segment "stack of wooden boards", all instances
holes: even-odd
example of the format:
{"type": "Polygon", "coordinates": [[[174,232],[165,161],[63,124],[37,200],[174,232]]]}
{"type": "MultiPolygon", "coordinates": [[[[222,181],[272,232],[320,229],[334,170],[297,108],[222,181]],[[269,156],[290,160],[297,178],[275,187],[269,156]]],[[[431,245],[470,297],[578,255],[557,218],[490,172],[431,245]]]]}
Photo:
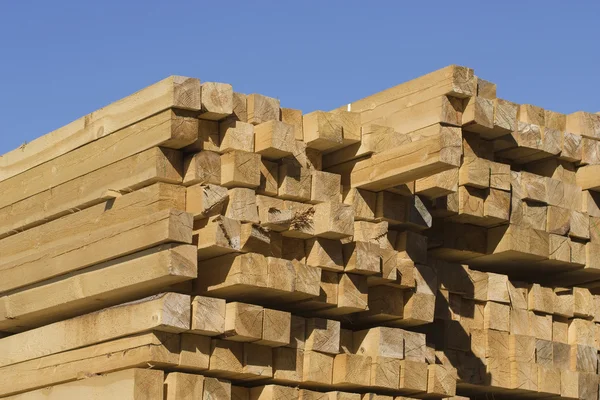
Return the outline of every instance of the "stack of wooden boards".
{"type": "Polygon", "coordinates": [[[594,291],[600,281],[600,266],[593,256],[600,243],[600,173],[600,116],[581,112],[565,115],[496,98],[496,85],[476,77],[470,68],[450,66],[329,112],[307,113],[282,107],[276,98],[234,92],[230,85],[172,76],[0,157],[0,398],[25,399],[101,398],[178,400],[190,398],[256,400],[295,399],[401,400],[410,398],[547,397],[597,399],[600,302],[594,291]]]}

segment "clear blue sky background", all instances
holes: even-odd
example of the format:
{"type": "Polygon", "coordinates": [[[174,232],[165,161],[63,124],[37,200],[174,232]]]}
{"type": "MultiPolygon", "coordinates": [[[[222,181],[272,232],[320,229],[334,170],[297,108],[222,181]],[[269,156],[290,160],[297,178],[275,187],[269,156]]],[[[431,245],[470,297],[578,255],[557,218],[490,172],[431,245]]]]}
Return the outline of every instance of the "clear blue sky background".
{"type": "Polygon", "coordinates": [[[283,105],[308,112],[317,109],[328,110],[449,64],[465,65],[475,69],[477,75],[498,84],[498,96],[515,102],[535,104],[552,110],[567,113],[579,110],[600,111],[600,2],[596,1],[352,1],[188,1],[66,0],[44,1],[0,1],[0,154],[172,74],[198,77],[204,81],[219,81],[233,84],[234,90],[246,93],[256,92],[280,98],[283,105]]]}

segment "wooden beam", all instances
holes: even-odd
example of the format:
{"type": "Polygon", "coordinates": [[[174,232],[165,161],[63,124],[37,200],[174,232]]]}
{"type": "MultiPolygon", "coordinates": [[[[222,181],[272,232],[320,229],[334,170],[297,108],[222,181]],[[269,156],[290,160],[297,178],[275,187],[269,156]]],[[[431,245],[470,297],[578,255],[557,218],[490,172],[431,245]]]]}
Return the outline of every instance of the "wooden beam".
{"type": "MultiPolygon", "coordinates": [[[[261,167],[261,156],[258,154],[234,150],[220,156],[220,180],[219,184],[228,188],[235,188],[239,187],[248,188],[257,188],[261,182],[260,165],[261,167]]],[[[203,152],[198,154],[203,154],[203,152]]]]}
{"type": "MultiPolygon", "coordinates": [[[[92,376],[72,382],[52,386],[6,397],[12,400],[37,400],[41,399],[54,400],[60,400],[74,398],[105,398],[115,396],[124,400],[135,400],[140,398],[157,399],[163,399],[163,383],[164,371],[137,368],[139,369],[128,369],[103,375],[92,376]]],[[[183,398],[166,395],[168,400],[178,400],[183,398]]],[[[170,393],[168,387],[166,392],[170,393]]]]}
{"type": "Polygon", "coordinates": [[[312,351],[317,351],[329,354],[339,354],[340,332],[340,323],[334,320],[318,318],[306,318],[306,333],[305,350],[312,351]]]}
{"type": "Polygon", "coordinates": [[[189,296],[172,293],[167,293],[120,305],[93,313],[79,316],[72,319],[58,322],[35,329],[13,335],[0,342],[0,367],[34,359],[57,353],[91,345],[125,336],[141,333],[153,330],[176,333],[185,331],[189,329],[190,301],[189,296]],[[91,325],[97,327],[85,335],[79,335],[78,332],[86,332],[91,325]],[[35,337],[47,339],[36,342],[35,337]],[[23,343],[30,343],[26,347],[23,343]]]}
{"type": "Polygon", "coordinates": [[[267,159],[276,160],[293,154],[296,146],[294,131],[294,126],[286,123],[274,120],[270,120],[255,126],[254,132],[255,140],[254,151],[267,159]]]}
{"type": "Polygon", "coordinates": [[[461,149],[460,131],[455,128],[440,127],[440,134],[427,139],[403,145],[377,154],[367,160],[357,163],[354,167],[351,174],[351,186],[369,190],[381,190],[392,187],[459,166],[461,149]]]}
{"type": "Polygon", "coordinates": [[[183,182],[185,186],[188,186],[196,184],[212,184],[221,185],[221,158],[218,153],[210,151],[200,151],[202,152],[189,155],[185,158],[184,165],[184,175],[183,182]]]}
{"type": "Polygon", "coordinates": [[[437,96],[448,95],[462,98],[471,96],[476,94],[476,79],[472,69],[454,65],[442,69],[401,84],[344,106],[339,109],[361,113],[361,121],[363,125],[372,121],[383,115],[389,115],[390,110],[399,110],[410,104],[417,104],[437,96]]]}
{"type": "Polygon", "coordinates": [[[172,372],[166,375],[164,383],[164,395],[165,400],[184,400],[188,396],[192,396],[196,398],[202,398],[204,391],[204,376],[201,375],[189,374],[178,372],[172,372]]]}
{"type": "Polygon", "coordinates": [[[0,209],[0,238],[43,224],[78,210],[84,209],[115,198],[109,191],[113,191],[121,194],[140,189],[158,182],[173,183],[182,183],[183,160],[180,152],[155,147],[84,175],[0,209]]]}
{"type": "Polygon", "coordinates": [[[193,215],[194,219],[201,219],[221,214],[228,199],[228,193],[227,188],[221,186],[210,184],[207,185],[198,184],[187,187],[186,194],[186,209],[185,211],[193,215]]]}
{"type": "Polygon", "coordinates": [[[117,304],[158,293],[170,285],[193,279],[196,275],[196,258],[194,246],[169,244],[156,247],[103,263],[98,264],[88,270],[84,270],[77,274],[54,282],[1,296],[0,319],[0,330],[16,332],[22,331],[117,304]],[[86,290],[82,291],[83,286],[86,290]]]}
{"type": "Polygon", "coordinates": [[[252,124],[229,118],[219,123],[219,147],[217,151],[221,153],[225,153],[233,150],[237,150],[249,152],[254,152],[255,139],[254,138],[254,127],[252,124]]]}
{"type": "Polygon", "coordinates": [[[211,82],[205,82],[201,84],[201,91],[202,107],[200,111],[200,118],[210,120],[220,120],[232,114],[233,112],[233,90],[231,85],[223,83],[211,82]]]}
{"type": "MultiPolygon", "coordinates": [[[[69,124],[3,155],[0,159],[0,181],[6,180],[42,164],[60,157],[71,152],[82,153],[93,147],[106,149],[106,145],[110,142],[118,145],[119,149],[124,149],[126,144],[118,141],[127,135],[126,131],[134,132],[142,126],[157,128],[164,131],[165,126],[153,125],[156,120],[171,114],[171,111],[162,112],[171,108],[196,111],[201,109],[201,92],[199,80],[180,76],[172,76],[83,117],[69,124]],[[97,143],[83,151],[76,150],[94,142],[97,143]],[[96,140],[100,138],[111,137],[106,140],[96,140]],[[112,134],[120,130],[118,135],[112,134]]],[[[193,136],[181,135],[182,131],[175,130],[173,136],[162,140],[171,141],[178,149],[194,142],[193,136]]],[[[79,173],[84,174],[95,169],[88,158],[83,172],[81,168],[69,168],[68,173],[79,173]]],[[[144,144],[150,148],[160,143],[152,144],[151,135],[144,135],[144,144]]],[[[101,161],[106,162],[108,153],[102,151],[101,161]]],[[[142,142],[137,141],[137,151],[142,142]]],[[[54,162],[54,166],[60,165],[54,162]]]]}
{"type": "Polygon", "coordinates": [[[566,131],[574,133],[592,139],[600,139],[600,115],[580,111],[578,111],[567,115],[566,120],[566,131]]]}
{"type": "Polygon", "coordinates": [[[225,325],[225,331],[223,337],[225,340],[241,342],[252,342],[262,339],[263,319],[263,307],[255,305],[237,302],[231,302],[226,304],[225,325]]]}
{"type": "Polygon", "coordinates": [[[225,331],[226,304],[224,300],[216,298],[200,296],[195,296],[191,303],[191,322],[190,331],[196,334],[207,336],[217,336],[223,334],[225,331]]]}
{"type": "Polygon", "coordinates": [[[254,125],[257,125],[272,120],[279,120],[280,114],[280,101],[277,99],[258,94],[251,94],[247,96],[247,104],[248,122],[254,125]]]}
{"type": "Polygon", "coordinates": [[[81,371],[86,371],[87,374],[94,375],[117,371],[132,368],[147,368],[149,362],[158,367],[177,367],[179,360],[179,336],[174,334],[153,333],[128,337],[75,350],[47,356],[42,358],[0,368],[0,395],[5,396],[58,384],[72,382],[81,377],[81,371]]]}
{"type": "MultiPolygon", "coordinates": [[[[197,119],[184,116],[180,116],[171,111],[165,111],[130,126],[114,134],[106,136],[58,157],[52,157],[54,163],[38,165],[20,174],[4,180],[0,182],[0,191],[4,194],[0,200],[0,208],[2,208],[39,193],[55,187],[59,185],[156,146],[179,148],[183,146],[172,145],[173,142],[190,144],[197,136],[197,119]]],[[[8,156],[4,154],[2,161],[8,156]]]]}

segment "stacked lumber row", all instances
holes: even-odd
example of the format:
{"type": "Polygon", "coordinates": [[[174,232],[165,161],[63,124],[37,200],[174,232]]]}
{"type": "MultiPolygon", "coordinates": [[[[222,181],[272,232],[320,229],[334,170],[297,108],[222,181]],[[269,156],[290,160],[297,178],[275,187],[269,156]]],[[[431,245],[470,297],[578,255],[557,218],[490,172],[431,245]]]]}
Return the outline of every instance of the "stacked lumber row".
{"type": "MultiPolygon", "coordinates": [[[[565,115],[530,105],[518,105],[496,97],[496,86],[473,75],[473,71],[464,67],[451,66],[346,105],[336,111],[349,110],[360,114],[363,142],[323,155],[325,170],[340,173],[351,203],[357,197],[374,197],[370,192],[396,192],[406,196],[417,195],[424,204],[421,215],[430,236],[432,253],[437,257],[452,261],[458,261],[490,271],[516,273],[530,280],[541,270],[555,275],[549,282],[587,283],[599,279],[595,258],[590,256],[597,250],[598,186],[598,150],[600,135],[600,118],[594,114],[579,112],[565,115]],[[458,230],[462,235],[447,234],[458,230]]],[[[361,218],[374,217],[367,212],[361,218]]]]}
{"type": "MultiPolygon", "coordinates": [[[[316,318],[305,318],[251,304],[226,301],[222,299],[173,293],[164,293],[43,326],[0,339],[0,396],[18,395],[10,398],[30,398],[19,393],[52,386],[52,392],[63,393],[63,388],[78,387],[73,381],[121,370],[148,366],[187,373],[188,377],[177,385],[183,387],[201,385],[205,377],[220,378],[209,380],[212,390],[225,391],[230,381],[255,386],[261,382],[331,391],[354,391],[395,394],[421,394],[436,398],[454,396],[456,389],[456,371],[453,367],[435,363],[432,349],[427,347],[425,334],[394,328],[380,327],[354,331],[342,329],[339,321],[316,318]]],[[[145,378],[132,371],[115,375],[128,381],[145,378]]],[[[81,387],[96,387],[95,383],[86,380],[81,387]]],[[[99,380],[113,381],[108,375],[99,380]]]]}
{"type": "MultiPolygon", "coordinates": [[[[105,389],[127,399],[143,388],[149,397],[160,395],[160,389],[184,393],[192,387],[210,397],[231,398],[230,381],[252,387],[267,383],[304,388],[297,396],[358,396],[350,392],[396,395],[416,395],[437,398],[455,395],[456,373],[425,354],[425,334],[387,327],[395,350],[377,352],[391,340],[369,330],[367,326],[385,322],[395,326],[415,326],[433,321],[435,297],[431,287],[432,271],[426,265],[426,238],[412,229],[420,223],[407,221],[406,230],[388,230],[388,221],[355,221],[353,206],[341,202],[340,175],[320,171],[322,139],[313,140],[310,148],[299,137],[319,135],[336,124],[335,132],[344,132],[339,147],[358,142],[353,113],[321,113],[304,116],[293,110],[280,109],[278,101],[264,96],[234,94],[230,86],[174,76],[3,156],[0,211],[0,332],[2,397],[31,398],[50,392],[84,397],[105,389]],[[137,369],[150,367],[173,374],[145,374],[137,369]],[[341,329],[340,320],[354,321],[356,330],[341,329]],[[387,259],[382,269],[381,254],[387,259]]],[[[384,193],[380,200],[382,209],[388,200],[384,193]]],[[[406,211],[417,210],[407,202],[406,211]]]]}
{"type": "MultiPolygon", "coordinates": [[[[516,396],[533,395],[597,398],[596,370],[589,368],[595,332],[594,297],[578,283],[593,288],[598,278],[595,260],[596,177],[594,173],[595,117],[581,112],[566,116],[544,111],[543,124],[538,109],[497,99],[495,85],[474,76],[472,69],[450,66],[330,112],[303,113],[280,106],[279,100],[261,95],[235,93],[230,85],[180,77],[170,77],[0,157],[0,338],[0,397],[37,398],[47,392],[84,397],[114,387],[120,398],[135,398],[137,390],[145,390],[150,397],[199,395],[208,398],[456,398],[456,391],[516,396]],[[559,344],[576,345],[575,357],[586,357],[586,366],[561,364],[547,373],[584,383],[548,388],[513,384],[511,373],[490,380],[487,367],[503,370],[507,360],[485,354],[489,332],[501,332],[502,338],[520,335],[559,344]],[[501,298],[474,295],[499,285],[528,298],[525,310],[501,298]],[[477,269],[509,273],[527,283],[517,284],[502,275],[474,271],[450,262],[460,262],[477,269]],[[556,319],[567,339],[543,336],[556,319]],[[463,371],[475,361],[484,377],[477,381],[463,371]],[[510,330],[513,313],[525,325],[517,334],[510,330]],[[467,313],[470,305],[483,313],[482,321],[467,313]],[[150,367],[158,372],[152,378],[138,370],[150,367]],[[440,337],[440,332],[453,332],[454,338],[440,337]]],[[[507,366],[545,372],[537,361],[515,359],[507,366]]]]}
{"type": "Polygon", "coordinates": [[[591,294],[588,288],[555,288],[510,280],[506,275],[471,270],[462,264],[438,263],[439,281],[434,324],[426,326],[427,338],[436,348],[436,356],[442,363],[457,367],[459,389],[474,396],[489,394],[529,397],[555,397],[578,399],[596,399],[598,395],[598,352],[600,348],[600,297],[591,294]]]}

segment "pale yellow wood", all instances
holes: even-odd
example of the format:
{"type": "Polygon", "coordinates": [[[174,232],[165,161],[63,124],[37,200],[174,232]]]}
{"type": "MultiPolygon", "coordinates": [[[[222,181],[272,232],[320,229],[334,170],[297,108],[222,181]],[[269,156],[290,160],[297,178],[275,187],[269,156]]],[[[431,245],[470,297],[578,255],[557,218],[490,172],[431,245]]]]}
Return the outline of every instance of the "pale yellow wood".
{"type": "Polygon", "coordinates": [[[258,344],[271,347],[287,346],[290,342],[291,326],[291,314],[288,312],[264,308],[263,313],[262,339],[256,342],[258,344]]]}
{"type": "Polygon", "coordinates": [[[237,302],[231,302],[226,304],[225,325],[225,331],[223,337],[225,340],[242,342],[248,342],[260,340],[262,338],[263,320],[263,308],[259,306],[237,302]]]}
{"type": "Polygon", "coordinates": [[[294,131],[294,126],[286,123],[274,120],[271,120],[255,126],[254,131],[255,144],[254,145],[254,151],[266,159],[276,160],[293,154],[296,146],[294,131]]]}
{"type": "Polygon", "coordinates": [[[165,400],[183,400],[187,398],[202,398],[204,390],[204,376],[201,375],[189,374],[178,372],[170,372],[166,377],[164,382],[165,400]]]}
{"type": "Polygon", "coordinates": [[[363,125],[383,115],[388,115],[390,111],[404,108],[409,104],[416,104],[441,95],[450,95],[458,97],[469,97],[476,94],[476,78],[473,74],[473,69],[452,65],[442,69],[401,84],[352,103],[347,106],[340,107],[340,109],[361,113],[361,120],[363,125]]]}
{"type": "Polygon", "coordinates": [[[257,189],[256,188],[257,193],[270,196],[277,196],[278,192],[278,165],[277,163],[265,160],[261,160],[261,163],[259,164],[260,176],[260,183],[257,189]]]}
{"type": "Polygon", "coordinates": [[[260,184],[260,172],[261,158],[259,154],[234,150],[220,156],[220,184],[228,188],[242,187],[251,188],[257,188],[260,184]]]}
{"type": "Polygon", "coordinates": [[[251,94],[247,96],[247,104],[248,122],[254,125],[260,124],[270,120],[279,120],[280,114],[280,101],[277,99],[258,94],[251,94]]]}
{"type": "Polygon", "coordinates": [[[120,305],[97,312],[76,317],[72,319],[58,322],[11,336],[0,340],[0,367],[38,358],[48,355],[83,347],[129,335],[132,335],[152,330],[178,333],[189,329],[190,301],[189,296],[172,293],[168,293],[120,305]]]}
{"type": "Polygon", "coordinates": [[[306,335],[305,350],[322,352],[332,354],[339,354],[340,332],[340,323],[337,321],[319,318],[308,318],[306,321],[306,335]]]}
{"type": "MultiPolygon", "coordinates": [[[[201,103],[200,81],[196,79],[178,76],[172,76],[83,117],[69,124],[5,154],[0,157],[0,182],[63,155],[106,136],[124,136],[112,134],[117,131],[169,108],[177,108],[196,111],[200,109],[201,103]]],[[[177,143],[181,148],[190,143],[194,140],[184,140],[177,143]]],[[[105,159],[107,154],[103,153],[98,155],[105,159]]],[[[141,124],[149,123],[152,117],[141,124]]],[[[146,136],[144,144],[150,140],[146,136]]],[[[92,167],[91,162],[88,166],[86,160],[86,167],[92,167]]],[[[121,142],[120,147],[125,147],[121,142]]]]}
{"type": "Polygon", "coordinates": [[[200,296],[195,296],[191,303],[191,320],[190,331],[194,333],[206,336],[215,336],[225,333],[226,302],[222,299],[200,296]]]}
{"type": "Polygon", "coordinates": [[[341,388],[345,387],[350,388],[358,386],[367,386],[370,384],[371,374],[371,357],[367,356],[352,354],[339,354],[335,356],[333,367],[333,376],[332,383],[337,387],[341,388]]]}
{"type": "Polygon", "coordinates": [[[600,139],[600,115],[580,111],[578,111],[567,115],[566,120],[566,130],[573,133],[589,138],[600,139]]]}
{"type": "Polygon", "coordinates": [[[219,127],[220,145],[218,151],[223,153],[228,151],[237,150],[249,152],[254,152],[254,127],[252,124],[236,120],[237,119],[229,118],[219,123],[219,127]]]}
{"type": "Polygon", "coordinates": [[[184,175],[183,182],[185,186],[188,186],[196,184],[221,184],[221,158],[218,153],[211,151],[203,151],[186,156],[184,163],[184,175]]]}
{"type": "Polygon", "coordinates": [[[206,292],[219,297],[228,296],[237,296],[241,293],[249,294],[253,291],[262,290],[266,287],[268,274],[267,261],[263,255],[252,253],[245,254],[229,254],[199,262],[198,267],[198,278],[194,283],[194,290],[201,294],[206,292]]]}
{"type": "Polygon", "coordinates": [[[113,207],[108,209],[106,204],[100,204],[9,237],[0,242],[0,251],[4,255],[0,261],[1,291],[33,283],[79,269],[150,246],[170,241],[174,241],[191,243],[190,227],[192,215],[177,210],[185,210],[185,191],[183,187],[159,183],[120,197],[110,203],[113,207]],[[22,275],[23,268],[34,269],[37,274],[22,275]],[[126,236],[130,241],[122,241],[126,236]],[[34,267],[43,264],[44,268],[34,267]],[[44,259],[40,260],[40,255],[44,255],[44,259]]]}
{"type": "MultiPolygon", "coordinates": [[[[103,400],[109,398],[128,400],[153,399],[163,399],[163,386],[164,372],[159,370],[141,369],[128,369],[122,371],[114,372],[103,375],[92,376],[68,383],[61,384],[7,397],[5,399],[18,400],[53,400],[76,399],[103,400]]],[[[171,397],[167,400],[177,400],[183,397],[171,397]]]]}
{"type": "Polygon", "coordinates": [[[76,350],[56,354],[6,367],[0,368],[0,395],[5,396],[58,384],[72,382],[84,377],[132,368],[147,368],[149,363],[157,367],[177,367],[179,359],[179,336],[174,334],[154,333],[149,333],[116,340],[76,350]]]}
{"type": "Polygon", "coordinates": [[[165,111],[126,128],[117,133],[92,142],[85,146],[80,147],[55,159],[52,163],[41,164],[20,174],[0,182],[0,190],[3,194],[0,203],[2,208],[86,174],[145,150],[157,146],[170,147],[169,143],[173,138],[197,136],[197,126],[191,118],[177,116],[172,111],[165,111]]]}
{"type": "Polygon", "coordinates": [[[193,245],[163,245],[97,265],[92,268],[54,282],[6,295],[0,298],[0,330],[17,332],[96,310],[159,292],[169,285],[192,279],[196,276],[196,251],[193,245]]]}
{"type": "Polygon", "coordinates": [[[183,160],[180,153],[171,149],[152,148],[84,175],[0,209],[0,238],[50,221],[73,212],[81,210],[109,200],[110,196],[106,192],[110,190],[123,194],[148,186],[157,182],[180,183],[182,179],[183,160]]]}
{"type": "Polygon", "coordinates": [[[200,219],[216,215],[221,214],[228,199],[228,193],[227,188],[221,186],[210,184],[207,185],[197,184],[188,187],[186,191],[186,211],[194,216],[194,219],[200,219]]]}
{"type": "Polygon", "coordinates": [[[351,186],[365,189],[380,190],[415,180],[423,177],[459,166],[460,158],[460,133],[454,128],[440,128],[440,135],[419,141],[403,145],[377,154],[369,159],[356,164],[351,173],[351,186]]]}
{"type": "Polygon", "coordinates": [[[200,114],[200,118],[210,120],[219,120],[224,118],[233,113],[233,90],[231,85],[223,83],[213,82],[205,82],[201,84],[201,94],[202,106],[200,114]]]}
{"type": "Polygon", "coordinates": [[[332,383],[334,364],[334,360],[335,356],[331,354],[318,352],[319,351],[304,350],[304,358],[302,382],[307,384],[322,385],[331,385],[332,383]]]}
{"type": "Polygon", "coordinates": [[[303,136],[302,111],[300,110],[281,107],[280,109],[281,121],[288,124],[292,125],[294,128],[294,136],[296,140],[303,140],[303,136]]]}
{"type": "Polygon", "coordinates": [[[198,252],[198,258],[202,260],[237,251],[241,249],[241,221],[220,215],[217,215],[194,222],[193,241],[197,246],[198,252]]]}

